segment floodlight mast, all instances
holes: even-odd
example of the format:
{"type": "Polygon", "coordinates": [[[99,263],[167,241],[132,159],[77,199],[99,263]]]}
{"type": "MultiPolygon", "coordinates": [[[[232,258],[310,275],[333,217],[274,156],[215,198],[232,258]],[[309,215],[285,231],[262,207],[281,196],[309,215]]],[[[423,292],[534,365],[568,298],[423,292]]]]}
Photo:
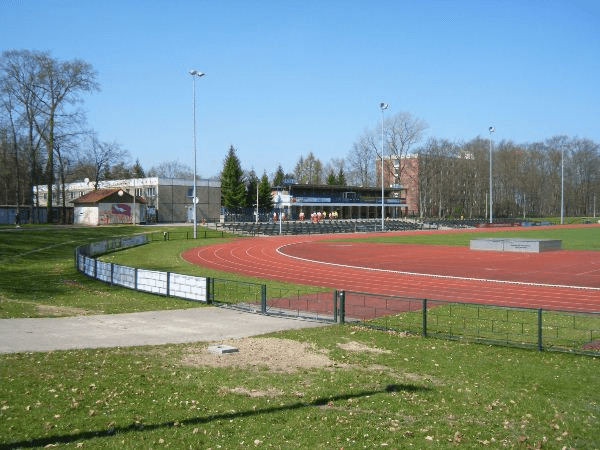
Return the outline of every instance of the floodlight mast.
{"type": "Polygon", "coordinates": [[[489,189],[490,193],[489,194],[490,200],[489,223],[492,224],[493,222],[493,214],[492,185],[492,135],[495,131],[495,127],[490,125],[489,129],[490,137],[490,150],[489,154],[490,164],[490,184],[489,189]]]}
{"type": "Polygon", "coordinates": [[[382,114],[382,126],[381,149],[381,228],[384,232],[384,218],[385,214],[384,199],[384,171],[383,167],[384,163],[384,110],[388,109],[389,105],[381,101],[380,106],[382,114]]]}
{"type": "Polygon", "coordinates": [[[196,176],[196,111],[195,88],[195,80],[197,76],[199,78],[205,75],[205,74],[201,72],[194,69],[190,69],[189,73],[193,78],[193,136],[194,158],[193,185],[193,238],[196,239],[197,235],[197,207],[196,176]]]}

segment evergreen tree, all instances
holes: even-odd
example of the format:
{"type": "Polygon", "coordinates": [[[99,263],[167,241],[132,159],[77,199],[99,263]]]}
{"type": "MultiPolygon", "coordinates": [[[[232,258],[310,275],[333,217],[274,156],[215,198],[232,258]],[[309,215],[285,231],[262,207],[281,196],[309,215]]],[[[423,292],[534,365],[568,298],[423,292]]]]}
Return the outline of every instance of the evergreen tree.
{"type": "Polygon", "coordinates": [[[337,185],[338,183],[338,181],[335,176],[333,170],[330,170],[330,171],[327,178],[327,185],[337,185]]]}
{"type": "Polygon", "coordinates": [[[337,180],[337,184],[341,186],[345,186],[346,184],[345,176],[344,172],[342,168],[340,168],[338,174],[337,180]]]}
{"type": "Polygon", "coordinates": [[[255,170],[251,170],[249,174],[246,177],[247,181],[246,190],[246,202],[245,207],[252,208],[256,207],[257,197],[257,187],[259,183],[259,180],[254,171],[255,170]]]}
{"type": "Polygon", "coordinates": [[[267,177],[266,172],[262,177],[258,188],[259,190],[259,208],[263,209],[267,211],[271,211],[274,207],[272,194],[272,190],[267,177]]]}
{"type": "Polygon", "coordinates": [[[277,169],[274,176],[273,181],[273,186],[282,186],[285,175],[282,167],[280,163],[277,169]]]}
{"type": "Polygon", "coordinates": [[[230,209],[233,209],[241,207],[245,205],[246,190],[240,161],[236,154],[236,151],[232,144],[229,149],[228,154],[224,162],[224,166],[221,175],[221,185],[222,207],[230,209]]]}
{"type": "Polygon", "coordinates": [[[135,178],[144,178],[146,177],[145,172],[138,158],[135,162],[131,170],[132,172],[132,176],[135,178]]]}

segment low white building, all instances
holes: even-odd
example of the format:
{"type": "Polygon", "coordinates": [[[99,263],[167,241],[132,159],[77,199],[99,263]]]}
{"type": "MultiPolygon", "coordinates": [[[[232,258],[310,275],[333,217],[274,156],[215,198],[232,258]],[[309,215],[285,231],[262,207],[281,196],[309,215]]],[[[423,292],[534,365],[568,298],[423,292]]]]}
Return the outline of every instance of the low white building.
{"type": "Polygon", "coordinates": [[[81,225],[99,225],[120,224],[139,223],[141,217],[145,217],[146,213],[145,208],[145,200],[140,197],[135,197],[131,195],[119,188],[109,188],[92,191],[78,198],[73,201],[74,207],[73,223],[81,225]]]}
{"type": "MultiPolygon", "coordinates": [[[[135,223],[149,223],[153,222],[174,223],[191,222],[193,218],[193,180],[189,180],[169,178],[150,177],[129,179],[100,181],[97,189],[121,189],[132,197],[143,199],[145,205],[135,217],[135,223]]],[[[214,222],[219,220],[221,205],[221,184],[219,180],[211,180],[205,179],[196,181],[196,212],[198,221],[214,222]]],[[[75,200],[95,190],[95,183],[87,181],[66,184],[64,188],[66,205],[71,206],[75,205],[75,200]]],[[[34,191],[36,204],[45,205],[47,200],[47,187],[43,185],[37,185],[34,191]]],[[[53,206],[57,207],[63,205],[62,192],[62,186],[55,186],[53,190],[53,206]]]]}

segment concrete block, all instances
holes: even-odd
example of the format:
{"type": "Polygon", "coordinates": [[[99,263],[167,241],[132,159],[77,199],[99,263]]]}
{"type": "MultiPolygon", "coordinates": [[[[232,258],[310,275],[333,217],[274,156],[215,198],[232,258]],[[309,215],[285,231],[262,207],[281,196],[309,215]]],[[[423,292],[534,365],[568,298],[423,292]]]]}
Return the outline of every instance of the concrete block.
{"type": "Polygon", "coordinates": [[[553,239],[510,238],[483,238],[479,239],[470,240],[470,250],[483,250],[509,252],[528,252],[537,253],[546,251],[561,250],[562,248],[562,241],[553,239]]]}
{"type": "Polygon", "coordinates": [[[222,345],[209,346],[208,348],[208,352],[213,354],[222,355],[220,354],[234,353],[239,351],[239,349],[235,347],[227,345],[221,344],[222,345]]]}

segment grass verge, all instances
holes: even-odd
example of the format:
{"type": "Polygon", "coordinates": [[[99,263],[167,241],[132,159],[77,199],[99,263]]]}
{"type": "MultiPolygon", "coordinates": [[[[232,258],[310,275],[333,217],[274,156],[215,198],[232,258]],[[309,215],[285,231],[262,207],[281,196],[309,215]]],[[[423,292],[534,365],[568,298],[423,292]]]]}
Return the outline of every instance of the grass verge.
{"type": "Polygon", "coordinates": [[[0,355],[0,449],[57,446],[72,448],[376,448],[599,448],[600,391],[596,388],[599,359],[438,340],[340,325],[286,332],[239,341],[241,345],[273,342],[272,350],[244,360],[242,354],[208,355],[204,343],[180,345],[0,355]],[[297,349],[290,367],[274,369],[281,350],[288,347],[297,349]],[[319,364],[305,364],[309,357],[318,358],[319,364]]]}
{"type": "MultiPolygon", "coordinates": [[[[106,314],[197,307],[198,303],[169,298],[138,292],[92,280],[76,271],[74,264],[74,248],[79,245],[112,237],[134,234],[145,231],[143,227],[123,226],[86,228],[29,227],[25,226],[19,229],[6,229],[0,232],[0,318],[33,317],[53,317],[89,314],[106,314]]],[[[166,227],[163,229],[179,231],[179,227],[166,227]]]]}

